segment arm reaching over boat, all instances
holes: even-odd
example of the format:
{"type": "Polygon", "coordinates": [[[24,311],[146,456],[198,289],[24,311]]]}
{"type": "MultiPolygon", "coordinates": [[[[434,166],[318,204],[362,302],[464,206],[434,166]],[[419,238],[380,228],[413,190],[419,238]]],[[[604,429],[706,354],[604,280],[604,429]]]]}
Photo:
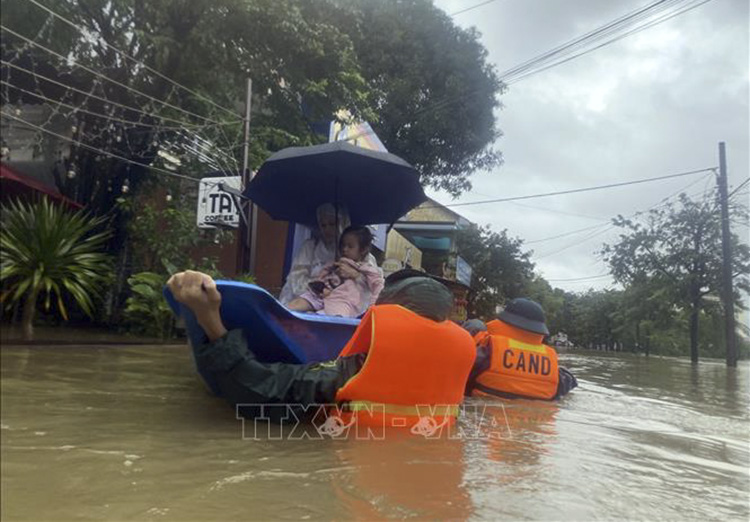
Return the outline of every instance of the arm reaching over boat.
{"type": "MultiPolygon", "coordinates": [[[[295,364],[260,362],[252,350],[252,331],[247,339],[240,330],[227,331],[218,315],[221,299],[210,277],[196,272],[185,272],[172,277],[167,283],[176,300],[189,307],[208,334],[206,342],[194,348],[197,365],[211,372],[216,378],[220,393],[233,405],[287,404],[303,408],[315,404],[339,405],[361,421],[379,423],[391,422],[393,426],[410,427],[428,412],[440,412],[439,417],[448,423],[455,419],[474,357],[474,345],[471,336],[448,319],[452,304],[452,293],[440,283],[420,275],[397,280],[384,288],[376,305],[372,307],[336,360],[326,363],[295,364]],[[381,416],[373,415],[373,404],[381,416]]],[[[254,416],[255,410],[251,407],[239,410],[242,415],[254,416]]]]}
{"type": "Polygon", "coordinates": [[[225,335],[227,331],[222,322],[220,312],[221,296],[216,287],[215,281],[209,275],[199,272],[189,270],[175,274],[167,281],[167,285],[177,301],[186,305],[193,311],[198,322],[205,332],[210,342],[214,341],[225,335]]]}

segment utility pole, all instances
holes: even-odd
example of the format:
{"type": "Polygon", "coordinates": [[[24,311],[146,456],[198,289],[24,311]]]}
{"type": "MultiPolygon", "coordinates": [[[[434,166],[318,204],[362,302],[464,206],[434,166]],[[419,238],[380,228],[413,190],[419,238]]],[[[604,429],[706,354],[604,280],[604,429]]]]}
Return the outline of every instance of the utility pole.
{"type": "Polygon", "coordinates": [[[737,358],[735,332],[734,297],[733,290],[730,224],[728,210],[728,198],[725,142],[719,142],[719,174],[717,179],[721,211],[722,241],[722,254],[723,258],[722,269],[722,298],[725,317],[725,331],[726,363],[728,367],[737,367],[737,358]]]}
{"type": "MultiPolygon", "coordinates": [[[[240,219],[237,240],[237,252],[236,271],[238,275],[242,273],[254,273],[254,257],[255,229],[256,225],[254,207],[251,202],[242,198],[238,198],[240,206],[239,212],[245,215],[247,219],[240,219]]],[[[249,167],[249,130],[251,111],[252,80],[248,77],[247,86],[243,132],[243,156],[241,176],[242,177],[241,192],[244,192],[251,179],[249,167]]]]}

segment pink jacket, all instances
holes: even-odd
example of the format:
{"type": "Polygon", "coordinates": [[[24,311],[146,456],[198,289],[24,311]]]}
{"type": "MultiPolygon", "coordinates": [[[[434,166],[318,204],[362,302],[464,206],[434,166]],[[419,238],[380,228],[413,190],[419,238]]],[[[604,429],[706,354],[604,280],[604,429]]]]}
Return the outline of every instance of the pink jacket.
{"type": "MultiPolygon", "coordinates": [[[[338,262],[345,262],[359,271],[362,277],[356,280],[346,278],[343,283],[332,290],[330,294],[324,298],[324,305],[323,312],[327,315],[336,315],[346,317],[356,317],[362,313],[375,302],[384,286],[384,279],[380,269],[367,263],[358,263],[346,258],[341,258],[338,262]]],[[[333,265],[328,265],[320,274],[329,273],[333,265]]],[[[324,275],[321,279],[325,279],[324,275]]]]}

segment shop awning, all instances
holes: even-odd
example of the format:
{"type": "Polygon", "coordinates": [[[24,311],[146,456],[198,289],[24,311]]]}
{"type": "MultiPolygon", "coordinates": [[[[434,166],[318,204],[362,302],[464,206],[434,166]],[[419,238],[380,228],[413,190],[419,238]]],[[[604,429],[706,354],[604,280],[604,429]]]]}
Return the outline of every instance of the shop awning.
{"type": "Polygon", "coordinates": [[[73,209],[82,209],[82,205],[62,195],[57,189],[18,171],[5,164],[0,164],[0,182],[2,185],[2,197],[25,196],[33,195],[34,193],[48,196],[52,200],[65,205],[73,209]]]}

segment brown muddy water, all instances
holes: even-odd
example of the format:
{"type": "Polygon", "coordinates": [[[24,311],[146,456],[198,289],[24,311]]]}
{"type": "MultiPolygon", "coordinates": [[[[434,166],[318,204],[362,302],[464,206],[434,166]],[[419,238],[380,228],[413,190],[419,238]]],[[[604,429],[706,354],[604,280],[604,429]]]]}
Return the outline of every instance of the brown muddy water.
{"type": "MultiPolygon", "coordinates": [[[[750,514],[750,368],[746,361],[735,371],[716,361],[703,361],[696,370],[685,360],[621,355],[565,354],[562,362],[577,374],[581,386],[559,403],[507,401],[491,409],[510,430],[501,438],[468,437],[432,440],[419,437],[388,437],[380,441],[242,439],[242,424],[229,406],[208,394],[194,373],[188,348],[156,346],[6,346],[0,350],[2,366],[1,455],[2,490],[0,500],[2,520],[142,520],[146,521],[243,520],[501,519],[560,520],[748,520],[750,514]]],[[[476,418],[466,414],[460,422],[467,430],[476,418]]],[[[468,406],[483,405],[471,399],[468,406]]]]}

